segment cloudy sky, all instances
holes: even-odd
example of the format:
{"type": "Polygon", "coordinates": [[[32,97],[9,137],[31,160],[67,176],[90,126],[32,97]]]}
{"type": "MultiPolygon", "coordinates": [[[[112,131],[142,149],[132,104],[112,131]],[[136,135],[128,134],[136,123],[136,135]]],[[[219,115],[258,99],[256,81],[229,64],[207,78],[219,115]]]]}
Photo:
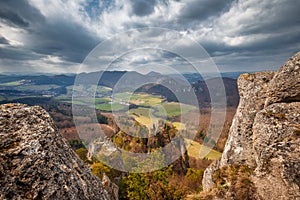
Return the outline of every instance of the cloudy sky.
{"type": "MultiPolygon", "coordinates": [[[[158,44],[168,42],[185,52],[195,52],[189,42],[193,41],[205,49],[221,71],[251,71],[276,70],[291,56],[300,50],[300,0],[294,0],[54,0],[50,1],[42,0],[0,0],[0,72],[12,72],[27,73],[34,72],[57,73],[70,73],[80,71],[92,71],[98,69],[87,65],[81,69],[79,66],[96,46],[98,60],[93,59],[94,64],[109,63],[109,61],[114,63],[113,69],[134,70],[138,67],[151,69],[155,66],[165,67],[176,66],[185,68],[181,55],[174,51],[175,47],[162,49],[158,44]],[[148,30],[149,27],[158,27],[163,28],[162,34],[148,30]],[[186,38],[191,38],[188,42],[186,38]]],[[[194,55],[193,60],[201,59],[200,55],[194,55]]]]}

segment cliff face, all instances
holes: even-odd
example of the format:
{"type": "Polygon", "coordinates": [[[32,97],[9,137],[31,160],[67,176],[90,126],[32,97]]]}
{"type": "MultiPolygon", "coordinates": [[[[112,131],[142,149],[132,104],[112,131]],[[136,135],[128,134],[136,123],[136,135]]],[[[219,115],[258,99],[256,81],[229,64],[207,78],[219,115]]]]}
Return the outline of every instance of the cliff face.
{"type": "Polygon", "coordinates": [[[4,105],[0,105],[0,193],[0,199],[104,199],[109,199],[108,194],[103,188],[100,180],[91,174],[91,172],[71,149],[59,133],[48,113],[41,108],[36,106],[32,107],[20,104],[8,104],[4,105]]]}
{"type": "MultiPolygon", "coordinates": [[[[252,188],[252,199],[295,199],[300,198],[300,91],[300,52],[295,55],[277,72],[261,72],[253,74],[244,74],[239,77],[238,82],[240,97],[240,103],[237,110],[221,160],[215,162],[205,171],[203,181],[203,186],[206,191],[216,186],[215,172],[219,173],[222,169],[237,165],[249,167],[252,171],[248,178],[252,188]]],[[[223,192],[223,199],[238,199],[231,189],[233,182],[225,178],[223,185],[230,188],[225,192],[223,192]]]]}

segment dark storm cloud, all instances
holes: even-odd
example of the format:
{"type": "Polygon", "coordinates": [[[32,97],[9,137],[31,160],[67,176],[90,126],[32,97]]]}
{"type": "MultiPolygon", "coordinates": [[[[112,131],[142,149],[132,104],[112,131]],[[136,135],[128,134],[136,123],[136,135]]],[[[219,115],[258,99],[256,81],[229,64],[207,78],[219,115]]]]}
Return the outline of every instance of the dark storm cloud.
{"type": "Polygon", "coordinates": [[[44,26],[39,30],[44,34],[39,34],[34,32],[30,40],[32,41],[31,46],[35,52],[47,55],[47,54],[56,55],[61,55],[68,61],[74,62],[81,63],[85,57],[99,41],[93,36],[78,24],[71,24],[64,21],[59,21],[54,24],[56,25],[50,25],[44,26]]]}
{"type": "MultiPolygon", "coordinates": [[[[145,27],[158,27],[174,29],[190,36],[202,45],[220,66],[227,66],[227,71],[240,69],[232,67],[256,63],[257,69],[277,64],[280,60],[284,61],[299,49],[300,43],[300,14],[299,10],[300,0],[282,0],[278,1],[260,0],[192,0],[187,1],[157,0],[129,0],[125,1],[101,0],[89,0],[81,2],[69,0],[59,1],[54,1],[48,4],[33,0],[29,1],[23,0],[0,0],[0,29],[4,30],[0,37],[0,58],[2,63],[14,65],[29,61],[39,61],[47,64],[47,59],[58,63],[56,69],[64,68],[65,63],[77,64],[81,63],[87,54],[100,42],[115,34],[132,28],[145,27]],[[270,60],[274,63],[262,62],[276,54],[276,58],[270,60]],[[74,7],[69,5],[80,5],[74,7]],[[251,62],[252,58],[256,61],[251,62]]],[[[115,61],[122,66],[122,62],[136,64],[145,64],[151,62],[159,64],[169,60],[180,63],[176,55],[169,52],[162,52],[158,54],[154,54],[144,58],[138,55],[131,60],[121,59],[115,61]]],[[[163,42],[159,34],[150,32],[145,37],[156,43],[163,42]]],[[[122,46],[116,46],[121,49],[125,46],[131,46],[130,41],[122,46]]],[[[47,71],[50,65],[46,65],[40,69],[47,71]]],[[[109,55],[115,54],[112,49],[109,55]]],[[[185,51],[192,51],[191,47],[185,51]]]]}
{"type": "Polygon", "coordinates": [[[178,55],[172,52],[168,51],[162,51],[161,55],[163,59],[164,58],[166,59],[173,58],[177,58],[178,56],[178,55]]]}
{"type": "Polygon", "coordinates": [[[275,4],[271,3],[269,5],[265,5],[265,8],[260,8],[265,10],[257,16],[251,20],[252,22],[248,24],[241,24],[243,28],[240,33],[240,34],[244,35],[260,33],[261,34],[266,33],[270,33],[275,34],[279,32],[289,31],[292,29],[299,30],[300,24],[300,14],[299,10],[300,6],[300,0],[292,0],[286,1],[282,1],[275,4]]]}
{"type": "Polygon", "coordinates": [[[0,48],[0,51],[1,59],[17,60],[21,61],[36,60],[41,58],[42,57],[32,52],[25,49],[17,48],[9,46],[5,47],[7,48],[0,48]]]}
{"type": "Polygon", "coordinates": [[[300,13],[298,8],[300,7],[300,1],[296,0],[284,0],[273,3],[271,0],[269,3],[263,2],[258,3],[250,0],[251,1],[244,1],[243,7],[239,10],[241,6],[239,1],[232,5],[232,8],[237,8],[231,12],[231,22],[226,21],[226,19],[219,24],[213,24],[214,28],[212,34],[218,32],[219,36],[212,40],[205,40],[205,38],[200,42],[213,57],[218,57],[223,56],[222,59],[218,59],[218,62],[223,64],[226,63],[228,68],[235,69],[231,66],[243,66],[247,63],[255,69],[259,68],[263,68],[267,66],[275,66],[279,67],[282,63],[277,60],[285,61],[290,56],[299,51],[300,43],[300,13]],[[238,39],[240,36],[244,42],[234,45],[224,41],[225,36],[238,39]],[[248,15],[247,18],[243,16],[248,10],[258,11],[256,14],[248,15]],[[271,59],[271,63],[267,62],[263,63],[263,57],[266,61],[272,55],[277,58],[271,59]]]}
{"type": "MultiPolygon", "coordinates": [[[[11,0],[5,3],[1,2],[0,5],[1,6],[0,15],[4,19],[19,26],[22,29],[28,33],[24,38],[24,42],[26,46],[27,51],[31,51],[37,53],[47,55],[58,55],[62,57],[67,61],[81,63],[87,54],[99,41],[95,36],[93,36],[79,24],[73,23],[67,20],[56,19],[54,20],[45,18],[37,9],[33,7],[24,0],[11,0]]],[[[19,59],[24,58],[21,55],[19,59]]],[[[8,50],[13,52],[13,49],[8,50]]]]}
{"type": "Polygon", "coordinates": [[[183,22],[191,22],[195,20],[199,21],[207,19],[208,17],[217,15],[222,11],[229,8],[231,3],[235,0],[194,0],[194,1],[188,4],[186,4],[182,11],[182,13],[179,20],[183,22]]]}
{"type": "Polygon", "coordinates": [[[30,6],[27,0],[10,0],[8,1],[0,1],[0,18],[1,18],[6,21],[6,23],[12,24],[25,28],[29,26],[30,22],[43,21],[44,19],[39,10],[30,6]]]}
{"type": "Polygon", "coordinates": [[[300,32],[291,34],[287,37],[283,36],[272,36],[271,38],[242,46],[231,46],[220,43],[215,42],[209,43],[204,43],[203,46],[210,56],[212,56],[217,65],[222,66],[227,66],[222,68],[222,70],[227,71],[251,71],[270,70],[274,70],[281,66],[288,58],[299,51],[300,43],[299,36],[300,32]]]}
{"type": "Polygon", "coordinates": [[[9,44],[9,41],[5,38],[0,36],[0,44],[9,44]]]}
{"type": "Polygon", "coordinates": [[[270,35],[268,38],[264,39],[256,39],[258,40],[247,44],[243,44],[236,46],[232,46],[224,44],[225,43],[215,41],[211,42],[205,42],[201,43],[205,49],[209,54],[214,55],[217,53],[223,52],[224,54],[228,54],[236,52],[256,52],[262,50],[267,51],[269,50],[274,52],[279,51],[283,51],[289,48],[290,47],[295,47],[300,46],[300,39],[299,37],[300,33],[300,29],[299,31],[289,32],[288,35],[283,34],[277,35],[270,35]]]}
{"type": "Polygon", "coordinates": [[[140,16],[145,16],[151,14],[154,10],[154,8],[156,4],[156,0],[132,0],[131,2],[132,6],[132,10],[133,14],[140,16]]]}
{"type": "Polygon", "coordinates": [[[28,27],[29,25],[29,23],[25,21],[24,20],[22,17],[15,13],[9,10],[6,10],[2,8],[0,8],[0,18],[6,22],[7,23],[11,25],[16,25],[22,27],[28,27]]]}

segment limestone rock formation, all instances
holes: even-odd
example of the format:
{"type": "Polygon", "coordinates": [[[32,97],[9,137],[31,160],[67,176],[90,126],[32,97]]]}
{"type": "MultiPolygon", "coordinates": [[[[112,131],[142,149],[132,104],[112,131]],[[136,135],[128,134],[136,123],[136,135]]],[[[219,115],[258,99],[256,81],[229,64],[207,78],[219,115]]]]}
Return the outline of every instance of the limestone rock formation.
{"type": "Polygon", "coordinates": [[[253,136],[252,126],[256,115],[260,110],[264,108],[265,99],[267,94],[268,84],[274,75],[274,73],[270,72],[261,72],[253,74],[245,74],[240,76],[238,80],[238,85],[240,97],[240,102],[235,116],[233,120],[226,146],[225,146],[220,165],[223,166],[235,163],[237,164],[244,163],[251,166],[255,166],[255,162],[253,157],[248,155],[253,155],[254,153],[252,146],[252,134],[253,136]]]}
{"type": "Polygon", "coordinates": [[[265,105],[265,107],[270,105],[274,103],[283,102],[299,102],[300,100],[300,62],[299,58],[300,56],[300,52],[299,52],[294,56],[278,71],[274,77],[270,82],[267,93],[267,97],[265,105]]]}
{"type": "Polygon", "coordinates": [[[119,199],[118,197],[119,187],[109,179],[109,178],[104,172],[103,175],[102,182],[103,186],[108,193],[109,193],[109,197],[113,200],[117,200],[119,199]]]}
{"type": "Polygon", "coordinates": [[[253,124],[253,147],[255,150],[255,158],[257,166],[254,175],[252,179],[257,188],[259,194],[263,197],[276,197],[282,199],[300,199],[300,150],[300,102],[294,102],[292,103],[276,103],[267,107],[258,113],[253,124]]]}
{"type": "Polygon", "coordinates": [[[98,178],[92,175],[90,169],[88,169],[80,159],[70,148],[66,142],[59,133],[48,113],[38,106],[31,107],[20,104],[7,104],[0,106],[0,199],[96,199],[109,199],[107,191],[103,189],[101,182],[98,178]]]}
{"type": "MultiPolygon", "coordinates": [[[[300,52],[295,55],[277,72],[261,72],[253,74],[244,74],[239,77],[238,81],[239,91],[241,99],[229,133],[229,135],[221,160],[215,162],[205,170],[203,181],[203,186],[204,190],[208,191],[216,185],[216,173],[235,165],[242,166],[246,166],[254,171],[245,178],[253,188],[247,192],[252,191],[251,198],[260,199],[300,199],[300,112],[300,52]]],[[[221,186],[225,188],[229,187],[226,194],[222,193],[224,198],[237,199],[232,193],[232,183],[225,179],[221,186]]]]}

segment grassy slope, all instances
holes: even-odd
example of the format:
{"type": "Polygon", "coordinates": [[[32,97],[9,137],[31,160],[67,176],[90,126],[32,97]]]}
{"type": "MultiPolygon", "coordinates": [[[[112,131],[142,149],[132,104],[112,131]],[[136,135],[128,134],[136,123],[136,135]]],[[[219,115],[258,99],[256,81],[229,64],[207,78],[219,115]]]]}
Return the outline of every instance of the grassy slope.
{"type": "Polygon", "coordinates": [[[99,104],[95,105],[96,109],[103,111],[108,111],[108,112],[113,110],[114,111],[120,111],[126,108],[126,105],[121,104],[117,103],[112,103],[114,104],[107,103],[109,104],[99,104]]]}
{"type": "Polygon", "coordinates": [[[0,86],[17,86],[22,85],[22,81],[12,81],[14,82],[1,83],[0,86]]]}
{"type": "Polygon", "coordinates": [[[118,93],[113,95],[114,98],[118,100],[124,101],[128,101],[129,100],[131,104],[133,104],[141,106],[151,106],[156,104],[160,104],[164,99],[161,97],[156,95],[152,95],[143,93],[136,93],[132,94],[127,92],[123,93],[118,93]]]}
{"type": "Polygon", "coordinates": [[[131,109],[129,112],[129,113],[135,120],[141,124],[142,124],[148,127],[152,127],[152,124],[157,124],[159,120],[160,119],[154,116],[148,111],[151,111],[147,108],[143,108],[142,107],[135,109],[131,109]]]}
{"type": "Polygon", "coordinates": [[[158,110],[154,113],[154,114],[158,116],[162,116],[173,117],[179,116],[179,115],[188,113],[191,111],[196,109],[195,107],[190,105],[182,104],[175,102],[165,102],[160,105],[153,106],[158,110]]]}
{"type": "Polygon", "coordinates": [[[174,125],[177,130],[185,130],[186,129],[186,125],[184,123],[178,122],[173,122],[172,124],[174,125]]]}
{"type": "Polygon", "coordinates": [[[202,158],[203,159],[204,157],[210,160],[215,160],[220,158],[222,154],[222,153],[219,152],[211,149],[205,146],[204,146],[197,142],[190,140],[186,139],[186,143],[188,148],[188,155],[192,157],[198,158],[202,158]]]}

